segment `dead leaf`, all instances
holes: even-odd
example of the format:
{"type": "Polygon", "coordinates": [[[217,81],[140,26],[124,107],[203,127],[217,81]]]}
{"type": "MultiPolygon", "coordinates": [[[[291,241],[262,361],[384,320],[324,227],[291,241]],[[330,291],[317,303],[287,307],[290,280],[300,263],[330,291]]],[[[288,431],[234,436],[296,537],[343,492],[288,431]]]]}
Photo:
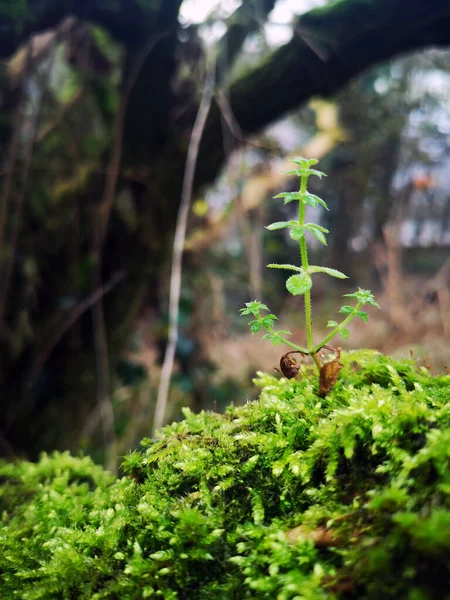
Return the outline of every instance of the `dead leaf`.
{"type": "Polygon", "coordinates": [[[334,386],[338,378],[339,373],[343,366],[339,361],[341,349],[339,346],[337,349],[337,354],[336,358],[323,365],[320,370],[319,389],[319,396],[324,397],[327,395],[334,386]]]}

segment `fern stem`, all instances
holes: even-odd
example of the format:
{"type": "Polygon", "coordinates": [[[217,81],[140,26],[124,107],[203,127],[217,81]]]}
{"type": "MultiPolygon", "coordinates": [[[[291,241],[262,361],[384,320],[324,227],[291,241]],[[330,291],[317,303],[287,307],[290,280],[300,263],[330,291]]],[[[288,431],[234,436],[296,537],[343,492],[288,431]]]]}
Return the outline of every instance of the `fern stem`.
{"type": "Polygon", "coordinates": [[[315,354],[320,351],[322,347],[328,343],[333,337],[339,333],[339,330],[349,324],[357,314],[363,305],[363,302],[358,302],[351,313],[336,327],[315,347],[311,349],[315,356],[315,354]]]}
{"type": "MultiPolygon", "coordinates": [[[[312,352],[313,348],[312,310],[311,301],[311,294],[309,289],[304,295],[305,323],[308,350],[312,357],[318,369],[321,367],[320,362],[316,355],[312,352]]],[[[307,248],[305,236],[303,235],[299,242],[302,268],[305,273],[309,273],[309,266],[307,248]]],[[[305,205],[302,199],[299,202],[299,211],[298,222],[300,227],[303,227],[305,223],[305,205]]],[[[308,176],[302,176],[301,179],[300,194],[302,195],[306,193],[308,176]]]]}

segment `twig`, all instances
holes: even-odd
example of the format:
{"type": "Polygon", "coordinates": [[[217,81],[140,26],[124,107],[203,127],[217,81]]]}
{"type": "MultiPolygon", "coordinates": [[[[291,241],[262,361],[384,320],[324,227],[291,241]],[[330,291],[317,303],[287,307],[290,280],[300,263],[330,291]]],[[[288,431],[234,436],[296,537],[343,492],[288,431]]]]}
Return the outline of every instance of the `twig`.
{"type": "MultiPolygon", "coordinates": [[[[240,227],[245,248],[250,268],[250,289],[252,297],[260,297],[262,281],[261,275],[262,259],[259,232],[252,227],[248,212],[244,209],[240,191],[236,189],[235,197],[237,206],[238,226],[240,227]]],[[[273,152],[275,148],[271,148],[260,144],[251,142],[246,139],[235,116],[234,115],[227,95],[222,90],[218,90],[215,97],[218,106],[221,112],[222,119],[228,126],[235,139],[244,144],[273,152]]],[[[260,212],[258,208],[257,212],[257,217],[260,218],[260,212]]]]}
{"type": "Polygon", "coordinates": [[[235,139],[244,144],[255,148],[272,152],[279,150],[275,145],[271,147],[255,141],[250,141],[244,134],[236,118],[233,113],[231,106],[226,95],[222,90],[218,90],[215,95],[215,99],[221,113],[223,119],[229,128],[235,139]]]}
{"type": "MultiPolygon", "coordinates": [[[[250,282],[250,291],[252,297],[261,297],[261,254],[259,246],[259,233],[252,231],[250,216],[243,209],[242,199],[238,184],[239,176],[242,175],[243,159],[241,150],[239,161],[233,179],[235,188],[234,193],[237,209],[236,213],[237,219],[237,224],[241,232],[249,266],[250,282]]],[[[230,155],[235,148],[236,140],[243,142],[244,138],[242,131],[232,111],[227,93],[227,90],[218,90],[216,94],[216,101],[221,113],[222,132],[225,156],[230,155]],[[231,140],[228,139],[231,133],[231,140]]]]}
{"type": "Polygon", "coordinates": [[[202,97],[192,132],[187,155],[180,206],[177,221],[174,242],[170,283],[169,306],[169,331],[155,410],[153,429],[154,433],[162,427],[166,415],[169,387],[173,367],[178,334],[179,303],[181,289],[182,261],[189,211],[192,197],[195,172],[199,150],[201,140],[214,95],[214,80],[215,64],[208,71],[206,78],[202,97]]]}

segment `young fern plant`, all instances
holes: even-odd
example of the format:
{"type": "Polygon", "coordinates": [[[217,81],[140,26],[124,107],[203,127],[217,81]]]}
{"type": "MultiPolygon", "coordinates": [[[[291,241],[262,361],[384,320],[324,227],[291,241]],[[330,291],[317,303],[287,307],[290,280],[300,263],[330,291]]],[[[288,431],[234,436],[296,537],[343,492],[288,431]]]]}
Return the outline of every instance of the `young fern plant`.
{"type": "MultiPolygon", "coordinates": [[[[285,203],[298,202],[298,220],[274,222],[266,227],[271,230],[289,229],[290,238],[299,242],[299,247],[301,266],[289,264],[269,264],[268,268],[281,269],[295,272],[286,280],[286,288],[293,296],[303,296],[304,300],[306,339],[306,346],[300,346],[285,338],[292,333],[286,330],[277,330],[273,327],[277,317],[271,313],[264,315],[260,313],[270,310],[266,305],[258,301],[248,302],[240,311],[242,315],[251,315],[255,318],[248,323],[253,334],[263,329],[267,331],[262,339],[269,339],[275,345],[284,344],[293,350],[282,357],[281,366],[288,355],[296,352],[311,357],[321,376],[325,377],[326,365],[321,364],[320,352],[324,347],[331,349],[327,345],[336,335],[340,335],[345,341],[350,335],[347,325],[356,317],[367,323],[368,313],[362,310],[365,305],[378,306],[370,290],[361,289],[345,296],[353,299],[353,306],[344,304],[338,312],[346,316],[340,321],[329,320],[326,325],[332,330],[319,342],[314,342],[311,299],[312,276],[318,273],[341,279],[348,278],[345,274],[335,269],[309,264],[306,234],[312,235],[321,243],[326,245],[326,236],[328,230],[316,224],[305,222],[305,214],[307,205],[313,208],[320,206],[328,210],[326,202],[306,189],[310,175],[322,178],[325,174],[312,168],[319,161],[298,157],[292,161],[297,165],[296,169],[284,173],[298,176],[300,180],[299,192],[278,193],[274,198],[283,198],[285,203]]],[[[337,358],[334,362],[339,364],[337,358]]]]}

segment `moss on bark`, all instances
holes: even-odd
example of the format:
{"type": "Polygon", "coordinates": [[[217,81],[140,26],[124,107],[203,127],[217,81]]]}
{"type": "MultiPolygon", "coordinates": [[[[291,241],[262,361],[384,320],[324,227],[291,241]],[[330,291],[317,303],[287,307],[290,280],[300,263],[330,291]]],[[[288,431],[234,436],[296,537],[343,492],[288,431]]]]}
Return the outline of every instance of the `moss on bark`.
{"type": "Polygon", "coordinates": [[[241,407],[230,407],[225,414],[185,412],[185,421],[164,428],[157,441],[143,440],[141,450],[124,457],[124,478],[116,481],[86,458],[73,458],[66,454],[44,455],[38,463],[3,464],[0,469],[3,485],[0,492],[2,514],[0,570],[0,596],[25,600],[72,598],[95,600],[158,597],[168,599],[315,598],[445,598],[448,592],[450,505],[450,377],[433,377],[408,361],[394,361],[370,351],[346,353],[339,383],[325,399],[318,398],[316,384],[259,374],[257,382],[262,388],[260,399],[241,407]]]}

